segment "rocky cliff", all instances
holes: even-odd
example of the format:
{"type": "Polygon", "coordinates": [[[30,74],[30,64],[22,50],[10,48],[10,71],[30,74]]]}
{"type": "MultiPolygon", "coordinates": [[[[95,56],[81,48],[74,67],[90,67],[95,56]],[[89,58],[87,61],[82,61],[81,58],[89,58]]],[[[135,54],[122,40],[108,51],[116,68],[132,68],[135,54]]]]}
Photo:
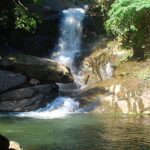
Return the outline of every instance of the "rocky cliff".
{"type": "Polygon", "coordinates": [[[132,50],[124,50],[120,47],[118,43],[114,41],[111,42],[107,40],[93,48],[93,53],[83,61],[82,76],[83,74],[82,81],[85,85],[86,83],[87,87],[81,91],[78,97],[81,101],[82,104],[86,104],[90,102],[97,101],[99,102],[99,105],[95,111],[102,113],[106,113],[141,114],[150,114],[150,71],[149,66],[150,62],[148,59],[143,61],[137,61],[131,59],[132,54],[132,50]]]}

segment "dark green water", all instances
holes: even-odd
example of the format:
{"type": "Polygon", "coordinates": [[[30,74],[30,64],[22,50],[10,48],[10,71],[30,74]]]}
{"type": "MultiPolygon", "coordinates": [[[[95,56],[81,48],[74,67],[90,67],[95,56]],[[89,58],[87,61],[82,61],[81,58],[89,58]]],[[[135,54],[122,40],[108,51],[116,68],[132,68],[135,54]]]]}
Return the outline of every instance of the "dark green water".
{"type": "Polygon", "coordinates": [[[0,118],[0,133],[6,136],[10,139],[18,141],[24,148],[24,150],[150,150],[150,117],[146,117],[132,116],[129,117],[125,116],[104,116],[88,114],[78,114],[66,118],[60,119],[42,120],[38,119],[18,118],[13,118],[7,117],[0,118]]]}

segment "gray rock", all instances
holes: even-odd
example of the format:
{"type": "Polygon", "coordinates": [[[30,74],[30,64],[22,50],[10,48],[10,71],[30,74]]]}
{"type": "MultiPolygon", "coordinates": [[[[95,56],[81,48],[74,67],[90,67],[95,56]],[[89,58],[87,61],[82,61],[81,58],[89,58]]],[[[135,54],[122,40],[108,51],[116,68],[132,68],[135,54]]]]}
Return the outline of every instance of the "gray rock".
{"type": "Polygon", "coordinates": [[[69,68],[63,64],[61,64],[45,58],[42,58],[28,55],[20,54],[13,54],[15,55],[10,55],[6,57],[1,59],[0,65],[4,67],[12,67],[14,72],[17,72],[22,74],[28,77],[37,79],[41,81],[49,82],[68,83],[72,83],[73,81],[73,77],[71,72],[69,68]]]}
{"type": "Polygon", "coordinates": [[[14,90],[6,92],[0,95],[0,111],[30,111],[35,110],[41,107],[46,106],[46,105],[48,102],[53,100],[57,94],[57,90],[55,89],[53,84],[48,84],[46,85],[39,85],[31,87],[19,89],[14,90]]]}
{"type": "Polygon", "coordinates": [[[26,77],[20,74],[14,73],[8,71],[0,70],[0,93],[12,88],[19,86],[25,83],[26,81],[26,77]]]}
{"type": "Polygon", "coordinates": [[[4,111],[17,112],[21,112],[30,111],[37,110],[38,108],[46,106],[46,105],[49,101],[53,101],[52,100],[56,94],[57,93],[51,93],[51,95],[50,96],[46,95],[48,96],[44,96],[44,95],[40,93],[41,94],[38,94],[34,96],[31,98],[25,98],[21,100],[17,101],[18,100],[14,101],[4,101],[0,102],[0,111],[4,111]]]}
{"type": "Polygon", "coordinates": [[[29,88],[21,88],[23,89],[18,89],[10,91],[7,92],[0,95],[0,101],[12,101],[19,100],[25,98],[29,98],[33,96],[34,92],[35,91],[29,88]]]}
{"type": "Polygon", "coordinates": [[[50,94],[50,93],[52,90],[52,85],[48,84],[46,85],[40,85],[34,86],[30,89],[33,89],[35,92],[45,94],[50,94]]]}

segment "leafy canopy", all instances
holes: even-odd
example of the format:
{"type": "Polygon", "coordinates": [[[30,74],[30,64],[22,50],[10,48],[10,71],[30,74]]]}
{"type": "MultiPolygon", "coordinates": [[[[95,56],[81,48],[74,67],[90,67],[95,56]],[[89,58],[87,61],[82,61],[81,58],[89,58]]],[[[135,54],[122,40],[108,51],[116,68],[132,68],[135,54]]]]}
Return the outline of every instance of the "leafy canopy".
{"type": "Polygon", "coordinates": [[[11,28],[9,27],[14,28],[21,29],[25,30],[29,32],[34,32],[38,24],[39,23],[40,23],[42,18],[40,14],[42,13],[37,8],[41,8],[43,6],[44,2],[44,0],[12,0],[14,1],[6,0],[1,0],[0,3],[0,27],[2,27],[6,29],[11,28]],[[38,11],[33,11],[35,10],[31,8],[36,8],[37,10],[38,11]]]}
{"type": "Polygon", "coordinates": [[[39,21],[40,23],[39,17],[33,14],[32,12],[32,15],[29,11],[18,5],[16,5],[16,7],[14,9],[15,19],[16,17],[15,22],[15,26],[16,24],[15,28],[27,30],[28,32],[32,31],[33,33],[36,28],[39,21]]]}
{"type": "Polygon", "coordinates": [[[123,43],[130,47],[134,47],[135,45],[142,48],[143,44],[148,44],[148,43],[150,36],[150,0],[115,0],[114,4],[112,4],[112,8],[110,9],[109,14],[108,13],[109,18],[106,22],[106,27],[107,31],[111,32],[112,34],[116,35],[121,38],[123,43]]]}

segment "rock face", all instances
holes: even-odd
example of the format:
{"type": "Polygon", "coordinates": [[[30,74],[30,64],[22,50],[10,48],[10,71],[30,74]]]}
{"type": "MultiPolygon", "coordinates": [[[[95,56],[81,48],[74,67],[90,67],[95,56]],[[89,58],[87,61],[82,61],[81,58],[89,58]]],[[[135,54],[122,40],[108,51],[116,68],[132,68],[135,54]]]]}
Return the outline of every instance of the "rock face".
{"type": "Polygon", "coordinates": [[[88,81],[86,81],[89,86],[81,91],[79,95],[78,94],[77,99],[80,99],[81,103],[84,105],[88,103],[93,103],[93,101],[99,101],[99,105],[95,111],[97,112],[104,113],[109,113],[132,114],[150,114],[150,70],[149,66],[150,62],[149,60],[143,61],[129,61],[128,58],[130,58],[131,52],[132,51],[125,51],[119,50],[115,43],[114,46],[115,47],[107,48],[111,50],[111,55],[108,54],[110,53],[107,50],[107,57],[109,55],[109,60],[110,61],[115,67],[112,77],[104,79],[101,71],[99,70],[100,66],[103,66],[103,62],[107,62],[108,60],[108,59],[101,59],[103,55],[104,56],[103,49],[98,49],[98,53],[94,52],[90,57],[90,58],[95,60],[95,62],[93,65],[89,65],[90,63],[89,59],[84,61],[84,73],[88,73],[89,74],[88,81]]]}
{"type": "Polygon", "coordinates": [[[85,84],[89,84],[104,81],[102,80],[106,80],[112,77],[113,76],[113,72],[114,70],[111,63],[109,59],[110,55],[108,52],[102,51],[86,58],[83,62],[83,66],[82,71],[84,75],[84,78],[82,82],[87,83],[85,84]],[[86,78],[88,77],[89,79],[86,78]]]}
{"type": "Polygon", "coordinates": [[[19,112],[30,111],[35,110],[41,107],[43,107],[49,102],[53,100],[57,94],[57,90],[56,87],[53,86],[55,85],[49,84],[45,85],[39,85],[31,87],[19,89],[9,91],[4,93],[0,95],[0,111],[14,111],[19,112]]]}
{"type": "Polygon", "coordinates": [[[68,83],[72,83],[73,81],[73,77],[70,70],[67,66],[64,65],[50,60],[45,58],[41,58],[33,56],[20,54],[13,54],[15,55],[10,55],[1,59],[0,65],[4,67],[9,68],[15,72],[21,73],[22,74],[30,78],[34,78],[39,80],[42,81],[49,82],[68,83]]]}
{"type": "Polygon", "coordinates": [[[87,104],[87,99],[91,102],[97,100],[98,100],[100,105],[97,107],[96,111],[102,113],[111,113],[136,114],[150,114],[150,91],[149,87],[145,84],[144,80],[141,79],[121,77],[117,77],[117,78],[110,79],[106,81],[104,81],[98,84],[95,84],[85,89],[80,93],[78,98],[79,98],[84,105],[85,101],[87,104]]]}
{"type": "Polygon", "coordinates": [[[8,71],[0,70],[0,92],[3,92],[7,90],[21,85],[25,83],[26,81],[26,77],[20,74],[14,73],[8,71]]]}

